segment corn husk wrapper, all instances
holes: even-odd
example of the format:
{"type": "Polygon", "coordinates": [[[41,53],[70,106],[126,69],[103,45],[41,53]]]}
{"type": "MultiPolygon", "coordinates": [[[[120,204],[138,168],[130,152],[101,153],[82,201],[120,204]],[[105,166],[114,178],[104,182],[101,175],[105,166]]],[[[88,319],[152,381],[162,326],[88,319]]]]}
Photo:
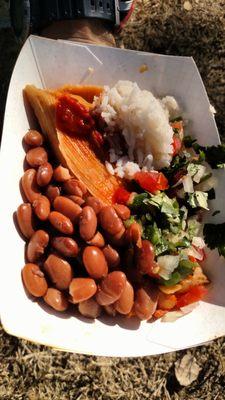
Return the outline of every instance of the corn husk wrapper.
{"type": "Polygon", "coordinates": [[[95,153],[90,142],[86,138],[78,137],[74,137],[63,132],[57,129],[55,116],[57,100],[62,93],[67,93],[91,110],[92,104],[88,101],[93,101],[94,95],[100,95],[101,87],[93,87],[87,88],[80,86],[76,87],[66,86],[55,91],[39,89],[31,85],[27,85],[24,90],[26,96],[35,113],[44,134],[46,134],[53,150],[57,158],[61,164],[68,168],[73,175],[84,183],[92,195],[97,197],[102,200],[105,204],[111,204],[113,195],[115,191],[120,185],[120,181],[108,173],[103,162],[98,157],[95,153]]]}

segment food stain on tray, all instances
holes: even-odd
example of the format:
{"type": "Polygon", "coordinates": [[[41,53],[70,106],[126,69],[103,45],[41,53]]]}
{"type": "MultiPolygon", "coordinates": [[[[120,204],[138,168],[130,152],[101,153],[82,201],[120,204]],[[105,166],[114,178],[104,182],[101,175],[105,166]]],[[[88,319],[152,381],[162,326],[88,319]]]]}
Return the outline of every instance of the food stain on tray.
{"type": "Polygon", "coordinates": [[[147,64],[142,64],[139,68],[139,72],[142,73],[149,71],[149,68],[147,64]]]}

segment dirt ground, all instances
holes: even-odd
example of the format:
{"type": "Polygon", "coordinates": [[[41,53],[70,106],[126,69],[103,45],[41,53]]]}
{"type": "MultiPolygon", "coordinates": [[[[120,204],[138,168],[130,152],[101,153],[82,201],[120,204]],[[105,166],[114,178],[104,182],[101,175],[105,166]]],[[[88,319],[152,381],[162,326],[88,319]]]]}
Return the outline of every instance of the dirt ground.
{"type": "MultiPolygon", "coordinates": [[[[46,400],[50,399],[71,400],[101,399],[106,400],[114,399],[119,400],[153,399],[162,400],[221,400],[225,399],[225,341],[221,338],[201,347],[154,357],[130,358],[125,359],[84,356],[54,351],[47,347],[34,345],[6,334],[0,326],[0,400],[46,400]],[[200,368],[200,372],[196,380],[186,387],[180,386],[175,376],[175,363],[183,358],[184,354],[193,354],[200,368]]],[[[225,117],[224,113],[225,97],[225,29],[224,0],[194,0],[190,1],[167,0],[163,1],[151,0],[138,1],[137,10],[132,20],[118,39],[118,44],[127,48],[161,53],[193,56],[198,66],[207,89],[211,102],[217,110],[216,118],[221,137],[225,139],[225,117]]],[[[6,95],[11,72],[19,50],[9,29],[0,29],[0,125],[2,121],[6,95]]],[[[0,27],[7,25],[7,1],[0,0],[0,27]]]]}

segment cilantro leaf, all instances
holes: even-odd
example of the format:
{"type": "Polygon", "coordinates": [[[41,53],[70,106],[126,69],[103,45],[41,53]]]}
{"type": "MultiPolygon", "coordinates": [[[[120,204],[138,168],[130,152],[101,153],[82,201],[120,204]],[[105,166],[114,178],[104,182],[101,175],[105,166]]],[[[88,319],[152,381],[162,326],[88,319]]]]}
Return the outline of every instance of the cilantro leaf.
{"type": "Polygon", "coordinates": [[[170,119],[170,121],[171,123],[180,121],[184,121],[183,120],[182,116],[178,116],[172,119],[170,119]]]}
{"type": "Polygon", "coordinates": [[[145,193],[138,194],[135,196],[132,202],[129,206],[132,211],[134,211],[144,213],[148,211],[148,207],[146,207],[145,200],[151,197],[150,196],[147,192],[143,192],[145,193]]]}
{"type": "Polygon", "coordinates": [[[205,154],[205,159],[206,161],[213,169],[224,168],[223,164],[225,164],[225,145],[223,144],[216,146],[211,146],[205,147],[195,144],[194,143],[193,147],[197,153],[200,153],[202,150],[205,154]]]}
{"type": "Polygon", "coordinates": [[[183,141],[184,145],[186,148],[190,148],[194,146],[193,145],[197,140],[192,138],[190,135],[186,135],[188,136],[184,136],[183,141]]]}
{"type": "Polygon", "coordinates": [[[221,223],[223,224],[205,224],[203,231],[204,237],[204,239],[206,243],[210,249],[214,249],[217,248],[220,255],[223,255],[225,258],[225,223],[221,223]]]}
{"type": "Polygon", "coordinates": [[[176,173],[176,172],[180,171],[179,172],[183,170],[185,173],[186,171],[186,167],[189,162],[189,157],[188,159],[187,154],[180,154],[182,155],[177,155],[174,157],[173,158],[169,167],[163,169],[162,171],[169,181],[173,178],[176,173]]]}
{"type": "Polygon", "coordinates": [[[212,215],[213,216],[215,216],[220,213],[220,210],[215,210],[212,215]]]}
{"type": "Polygon", "coordinates": [[[161,229],[157,227],[156,223],[152,224],[154,225],[147,225],[145,228],[144,233],[145,239],[149,240],[153,245],[157,245],[161,240],[162,238],[162,234],[161,229]]]}
{"type": "Polygon", "coordinates": [[[207,192],[206,192],[208,195],[208,200],[214,200],[216,197],[214,188],[211,189],[207,192]]]}
{"type": "Polygon", "coordinates": [[[199,156],[199,158],[198,162],[201,162],[205,160],[213,169],[221,168],[225,168],[225,144],[209,146],[205,147],[198,144],[196,139],[194,139],[190,136],[185,136],[183,140],[184,146],[187,148],[193,148],[199,156]]]}
{"type": "Polygon", "coordinates": [[[201,223],[196,220],[196,218],[189,218],[187,222],[187,230],[189,238],[192,242],[192,240],[194,236],[198,236],[201,229],[201,223]]]}
{"type": "Polygon", "coordinates": [[[153,244],[155,252],[156,257],[157,256],[161,254],[166,252],[168,249],[169,248],[167,240],[163,237],[162,230],[159,228],[158,228],[156,223],[152,224],[154,225],[149,225],[145,226],[144,230],[142,235],[144,239],[148,240],[153,244]]]}

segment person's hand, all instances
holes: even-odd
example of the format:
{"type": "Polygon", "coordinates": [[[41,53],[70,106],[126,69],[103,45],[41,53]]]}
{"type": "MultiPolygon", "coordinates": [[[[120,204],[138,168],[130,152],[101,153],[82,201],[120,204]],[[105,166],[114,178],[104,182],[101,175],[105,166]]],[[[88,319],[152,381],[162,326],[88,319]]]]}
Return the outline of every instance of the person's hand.
{"type": "Polygon", "coordinates": [[[92,44],[102,45],[109,46],[115,46],[115,40],[113,35],[111,26],[107,23],[103,21],[96,19],[79,19],[75,20],[69,20],[54,22],[49,25],[49,26],[42,30],[41,34],[42,36],[54,39],[61,39],[92,44]]]}

